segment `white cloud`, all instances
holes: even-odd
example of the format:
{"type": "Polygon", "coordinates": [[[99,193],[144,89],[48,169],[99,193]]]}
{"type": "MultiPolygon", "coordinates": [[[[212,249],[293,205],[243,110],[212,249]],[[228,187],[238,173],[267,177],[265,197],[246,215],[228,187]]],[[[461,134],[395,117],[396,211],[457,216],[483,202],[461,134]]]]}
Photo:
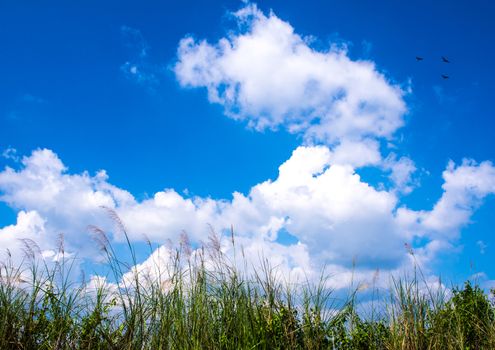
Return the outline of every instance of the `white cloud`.
{"type": "Polygon", "coordinates": [[[394,185],[394,188],[400,192],[406,194],[410,193],[414,188],[416,184],[413,180],[412,176],[417,169],[413,161],[409,158],[404,156],[397,159],[397,156],[393,153],[391,153],[383,160],[382,165],[382,169],[390,171],[389,177],[391,181],[394,185]]]}
{"type": "Polygon", "coordinates": [[[17,220],[16,224],[6,226],[0,229],[0,246],[2,250],[0,253],[0,261],[7,259],[7,248],[13,261],[19,263],[24,258],[23,246],[20,239],[28,239],[43,245],[43,243],[46,231],[45,226],[45,220],[35,211],[20,211],[17,215],[17,220]]]}
{"type": "Polygon", "coordinates": [[[436,204],[431,212],[427,213],[421,220],[425,228],[444,233],[456,235],[462,226],[469,223],[469,220],[475,209],[480,206],[482,200],[485,196],[495,193],[495,169],[490,162],[483,162],[478,165],[473,161],[468,160],[464,160],[461,166],[457,166],[451,161],[442,175],[445,181],[442,187],[444,192],[441,198],[436,204]]]}
{"type": "MultiPolygon", "coordinates": [[[[353,278],[368,280],[377,267],[386,272],[395,272],[412,264],[403,245],[421,241],[414,248],[417,260],[426,265],[442,252],[453,251],[461,229],[468,224],[473,213],[486,196],[495,192],[495,167],[489,162],[464,161],[460,167],[450,163],[444,173],[443,194],[432,209],[416,211],[400,205],[400,196],[411,191],[415,185],[412,175],[417,168],[411,159],[393,154],[382,157],[380,142],[391,137],[403,123],[403,115],[406,111],[402,90],[388,81],[370,61],[352,61],[343,49],[332,47],[326,51],[316,51],[286,23],[272,13],[266,16],[251,4],[233,14],[244,31],[232,34],[213,45],[187,37],[180,42],[175,73],[182,86],[207,88],[210,102],[222,104],[230,117],[246,121],[256,129],[284,127],[291,132],[303,134],[307,141],[324,142],[327,146],[299,146],[289,159],[280,166],[277,178],[256,184],[246,194],[235,192],[230,200],[182,196],[173,189],[165,189],[142,201],[137,200],[130,193],[111,184],[105,170],[95,174],[71,174],[55,153],[49,150],[38,150],[23,158],[19,169],[7,168],[0,173],[0,199],[19,211],[17,224],[0,229],[0,242],[8,246],[24,234],[43,243],[41,247],[46,254],[59,233],[64,232],[69,251],[78,250],[80,257],[93,257],[97,247],[91,240],[86,225],[94,224],[110,232],[112,242],[123,240],[122,232],[112,229],[112,224],[102,206],[115,211],[122,220],[132,241],[142,241],[145,234],[152,242],[162,244],[170,240],[177,242],[184,229],[195,247],[208,240],[212,228],[221,234],[222,252],[232,258],[234,253],[228,243],[228,232],[233,224],[237,244],[242,246],[249,263],[256,265],[261,256],[267,257],[286,275],[299,276],[312,275],[326,264],[328,273],[336,277],[329,283],[336,288],[346,287],[353,278]],[[355,169],[370,166],[389,173],[391,188],[377,188],[363,181],[355,169]],[[284,231],[296,238],[297,244],[282,244],[278,237],[284,231]],[[353,271],[353,260],[358,263],[353,271]]],[[[162,246],[135,269],[152,278],[158,277],[154,266],[166,264],[168,249],[162,246]]],[[[147,49],[139,32],[124,27],[123,32],[138,38],[138,59],[147,58],[147,49]]],[[[123,66],[134,79],[143,71],[138,60],[123,66]]]]}
{"type": "MultiPolygon", "coordinates": [[[[363,182],[351,166],[330,163],[331,153],[327,147],[300,147],[295,150],[291,158],[279,167],[279,177],[274,181],[267,181],[253,187],[247,197],[239,194],[235,196],[230,207],[226,208],[224,216],[231,222],[235,222],[238,229],[248,231],[259,230],[264,224],[274,218],[283,219],[283,227],[290,233],[309,246],[313,257],[323,260],[350,264],[354,256],[358,256],[361,262],[365,264],[371,261],[390,263],[400,258],[403,239],[394,224],[393,211],[397,202],[396,196],[385,191],[379,191],[363,182]],[[388,239],[383,239],[384,234],[388,239]]],[[[269,236],[268,232],[257,232],[269,236]]]]}
{"type": "Polygon", "coordinates": [[[391,137],[395,130],[403,125],[403,115],[407,109],[402,98],[403,92],[398,86],[391,83],[379,72],[371,61],[352,61],[343,50],[332,46],[326,51],[316,51],[300,35],[296,34],[290,24],[280,19],[271,12],[267,17],[254,5],[248,5],[233,15],[241,26],[247,29],[224,38],[213,44],[188,37],[181,40],[178,50],[178,61],[175,67],[175,73],[181,85],[189,87],[206,87],[210,101],[224,105],[226,114],[233,118],[247,121],[249,125],[257,129],[284,127],[295,133],[303,132],[306,139],[333,143],[347,138],[358,140],[367,137],[391,137]]]}
{"type": "Polygon", "coordinates": [[[209,102],[223,104],[226,115],[245,122],[256,130],[284,128],[293,133],[302,134],[307,144],[322,143],[332,145],[332,163],[345,164],[358,168],[365,166],[378,166],[390,172],[391,180],[400,192],[411,192],[410,175],[415,169],[414,163],[406,158],[383,160],[378,139],[383,138],[391,139],[395,131],[403,125],[403,118],[406,108],[403,98],[405,92],[377,70],[373,62],[364,60],[353,61],[348,57],[345,46],[331,45],[328,50],[319,51],[311,47],[310,40],[302,37],[296,33],[290,24],[280,19],[273,12],[266,16],[254,4],[247,4],[244,8],[232,14],[241,29],[231,33],[214,44],[188,36],[180,41],[178,49],[178,59],[174,68],[177,79],[182,86],[194,88],[207,88],[209,102]]]}
{"type": "Polygon", "coordinates": [[[13,208],[36,213],[45,220],[45,235],[38,237],[37,242],[42,241],[46,248],[55,245],[59,234],[65,234],[67,238],[68,251],[72,249],[82,250],[83,255],[88,254],[87,249],[91,249],[92,242],[87,230],[87,225],[96,222],[102,224],[104,228],[109,227],[108,219],[105,220],[105,214],[99,206],[113,206],[117,203],[133,199],[131,195],[107,183],[104,171],[91,178],[88,173],[73,175],[66,174],[67,169],[55,153],[47,149],[34,151],[30,157],[24,157],[21,162],[21,168],[17,171],[9,167],[0,173],[0,199],[13,208]]]}
{"type": "Polygon", "coordinates": [[[478,164],[472,160],[465,159],[460,166],[456,166],[451,160],[443,174],[444,184],[442,185],[443,193],[441,197],[431,211],[423,211],[413,212],[405,208],[401,208],[399,214],[402,219],[416,232],[422,232],[431,237],[437,237],[445,239],[455,239],[459,236],[461,228],[470,223],[470,219],[475,210],[482,204],[483,199],[487,196],[495,193],[495,168],[489,160],[478,164]]]}
{"type": "MultiPolygon", "coordinates": [[[[209,225],[227,238],[230,227],[234,225],[236,243],[242,246],[250,263],[256,265],[260,254],[270,258],[284,273],[300,277],[304,274],[313,274],[325,264],[340,279],[332,284],[337,287],[352,276],[352,261],[358,262],[354,275],[364,278],[378,267],[385,271],[394,271],[410,264],[403,245],[414,241],[414,237],[422,237],[426,244],[415,247],[417,258],[426,265],[442,252],[454,250],[458,231],[468,223],[473,212],[485,196],[495,192],[495,168],[488,162],[477,164],[469,160],[457,167],[451,163],[444,172],[444,193],[432,210],[415,211],[399,205],[398,193],[394,190],[380,190],[362,181],[351,165],[334,162],[336,152],[325,146],[298,147],[290,158],[280,166],[278,178],[254,185],[248,194],[234,193],[232,200],[219,200],[198,197],[186,198],[171,189],[158,192],[151,198],[138,202],[129,192],[111,185],[104,170],[91,177],[88,173],[70,174],[57,156],[49,150],[36,150],[31,156],[23,158],[20,170],[7,168],[0,173],[0,198],[11,206],[20,210],[17,224],[0,229],[0,239],[3,246],[10,247],[22,236],[41,242],[42,251],[49,251],[59,233],[65,233],[67,251],[74,252],[77,248],[79,257],[93,257],[97,248],[86,228],[88,224],[95,224],[107,230],[112,231],[111,221],[100,207],[104,206],[115,210],[122,219],[132,241],[142,241],[145,233],[152,242],[162,244],[170,240],[177,242],[183,230],[187,232],[194,246],[207,242],[211,232],[209,225]],[[277,240],[282,229],[295,237],[298,243],[286,245],[277,240]]],[[[124,238],[117,231],[109,238],[115,242],[124,238]]],[[[226,246],[225,254],[232,254],[226,246]]]]}
{"type": "Polygon", "coordinates": [[[365,166],[375,166],[382,163],[382,159],[379,147],[379,143],[374,140],[368,139],[357,142],[355,141],[344,140],[333,149],[331,160],[331,164],[339,164],[350,165],[355,168],[359,168],[365,166]]]}
{"type": "Polygon", "coordinates": [[[145,261],[132,267],[132,269],[123,275],[121,281],[119,281],[121,287],[129,289],[136,285],[136,277],[142,285],[147,285],[147,283],[158,283],[166,291],[171,284],[171,280],[177,272],[175,268],[181,268],[176,265],[174,259],[174,251],[170,248],[164,245],[162,245],[154,251],[152,253],[145,261]]]}
{"type": "Polygon", "coordinates": [[[158,192],[150,199],[145,200],[139,203],[135,202],[128,205],[118,205],[118,213],[126,224],[130,234],[135,238],[140,239],[144,233],[152,241],[163,242],[163,237],[177,239],[181,232],[185,230],[196,240],[207,237],[209,230],[208,224],[215,224],[217,213],[223,203],[206,198],[184,198],[171,188],[158,192]]]}

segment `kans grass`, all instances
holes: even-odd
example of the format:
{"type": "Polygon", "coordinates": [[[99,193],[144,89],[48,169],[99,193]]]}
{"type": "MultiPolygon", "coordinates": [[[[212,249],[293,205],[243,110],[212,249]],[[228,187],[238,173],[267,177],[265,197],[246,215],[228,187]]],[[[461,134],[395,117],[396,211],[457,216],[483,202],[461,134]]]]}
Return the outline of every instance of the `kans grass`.
{"type": "MultiPolygon", "coordinates": [[[[268,260],[261,259],[260,267],[251,275],[242,272],[221,252],[218,239],[212,236],[210,244],[198,254],[192,263],[190,247],[183,241],[167,267],[167,279],[142,277],[119,259],[103,232],[97,228],[93,228],[105,253],[109,269],[118,285],[100,283],[90,290],[85,282],[73,282],[74,259],[66,257],[61,239],[58,257],[54,263],[46,264],[34,242],[24,240],[26,258],[22,264],[15,265],[10,258],[0,267],[0,349],[408,349],[495,349],[495,309],[488,296],[479,286],[469,283],[448,293],[442,288],[430,289],[419,269],[411,278],[392,279],[390,290],[373,297],[382,307],[369,313],[357,312],[357,288],[344,300],[338,298],[327,287],[327,278],[323,275],[318,283],[291,284],[282,280],[268,260]]],[[[136,261],[132,245],[127,241],[134,265],[136,261]]]]}

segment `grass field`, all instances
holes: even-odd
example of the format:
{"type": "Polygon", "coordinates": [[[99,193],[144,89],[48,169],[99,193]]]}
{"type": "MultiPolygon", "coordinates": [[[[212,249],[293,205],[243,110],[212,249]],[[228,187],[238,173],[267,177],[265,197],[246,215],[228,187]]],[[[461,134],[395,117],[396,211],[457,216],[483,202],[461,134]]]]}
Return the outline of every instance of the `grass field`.
{"type": "MultiPolygon", "coordinates": [[[[60,244],[60,259],[50,264],[41,259],[34,242],[24,241],[26,261],[15,266],[10,259],[1,266],[0,297],[0,349],[495,349],[495,309],[486,293],[477,286],[468,283],[447,293],[445,289],[429,289],[420,270],[410,278],[391,279],[390,289],[376,296],[377,305],[382,307],[364,314],[358,311],[358,289],[352,290],[343,301],[326,287],[327,277],[323,274],[319,282],[291,284],[282,282],[268,260],[263,260],[257,272],[247,276],[224,256],[215,240],[192,259],[188,247],[183,245],[177,249],[166,272],[156,271],[151,278],[129,268],[115,254],[102,231],[102,247],[112,277],[118,284],[99,283],[73,282],[73,259],[63,257],[63,243],[60,244]]],[[[128,241],[130,253],[133,257],[133,246],[128,241]]]]}

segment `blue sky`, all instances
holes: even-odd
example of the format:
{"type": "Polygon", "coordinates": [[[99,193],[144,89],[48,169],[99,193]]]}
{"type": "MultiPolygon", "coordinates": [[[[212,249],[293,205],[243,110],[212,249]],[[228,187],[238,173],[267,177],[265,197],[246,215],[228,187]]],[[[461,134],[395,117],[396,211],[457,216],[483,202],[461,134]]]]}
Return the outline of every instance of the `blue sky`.
{"type": "Polygon", "coordinates": [[[255,6],[237,1],[223,2],[186,1],[171,3],[154,1],[58,2],[1,2],[0,6],[0,133],[1,167],[0,184],[0,230],[8,249],[22,233],[46,241],[46,252],[55,233],[64,232],[72,249],[89,261],[95,256],[81,236],[87,224],[108,225],[98,212],[99,203],[114,208],[134,232],[135,244],[142,244],[142,233],[150,234],[157,246],[177,237],[184,228],[197,245],[208,238],[204,228],[211,223],[220,233],[232,223],[247,246],[276,253],[294,274],[307,263],[316,270],[323,264],[331,264],[336,274],[344,275],[353,256],[362,257],[362,274],[377,268],[392,272],[408,268],[406,253],[362,252],[361,245],[395,242],[382,248],[391,250],[410,242],[428,267],[428,273],[462,281],[474,272],[485,272],[487,286],[495,273],[492,267],[495,181],[491,164],[482,162],[495,160],[493,129],[494,32],[491,23],[495,8],[490,2],[448,2],[330,1],[326,2],[266,1],[255,6]],[[295,179],[293,172],[313,160],[316,173],[292,186],[277,183],[280,165],[291,159],[295,164],[287,178],[295,179]],[[342,95],[355,97],[370,108],[361,115],[334,111],[332,101],[342,101],[342,95]],[[291,41],[292,49],[282,48],[274,55],[257,44],[272,34],[291,41]],[[308,205],[294,208],[276,202],[275,198],[299,201],[297,188],[308,189],[308,205]],[[450,217],[432,210],[441,199],[455,210],[450,217]],[[377,221],[357,216],[357,211],[380,208],[377,221]],[[157,192],[174,203],[161,213],[157,192]],[[242,51],[238,38],[252,39],[252,50],[242,51]],[[414,224],[399,216],[399,208],[406,208],[414,224]],[[116,189],[132,195],[132,201],[117,198],[116,189]],[[453,176],[450,188],[442,174],[447,168],[453,176]],[[223,38],[232,46],[229,52],[216,43],[223,38]],[[355,181],[353,174],[360,174],[359,187],[353,188],[347,181],[355,181]],[[338,204],[353,203],[344,214],[337,210],[338,204]],[[336,181],[350,191],[335,193],[336,181]],[[321,224],[304,231],[301,227],[321,220],[321,224]],[[363,237],[366,225],[372,226],[370,236],[363,237]],[[355,121],[364,119],[370,123],[357,127],[355,121]],[[27,215],[23,225],[18,217],[19,211],[27,215]],[[302,81],[308,90],[297,94],[302,81]],[[103,168],[109,177],[94,175],[103,168]],[[338,145],[349,145],[337,156],[338,145]],[[272,67],[287,67],[270,75],[272,67]],[[440,56],[447,56],[452,63],[442,63],[440,56]],[[214,56],[201,55],[201,46],[214,56]],[[318,249],[328,241],[335,247],[318,249]],[[242,53],[254,55],[245,62],[242,53]],[[271,213],[265,219],[257,211],[271,213]],[[359,159],[365,149],[372,153],[359,159]],[[132,225],[125,220],[144,221],[132,225]],[[200,66],[189,70],[192,61],[200,66]],[[51,164],[48,170],[37,163],[51,164]],[[370,202],[358,201],[369,195],[370,202]],[[425,57],[418,63],[415,56],[425,57]]]}

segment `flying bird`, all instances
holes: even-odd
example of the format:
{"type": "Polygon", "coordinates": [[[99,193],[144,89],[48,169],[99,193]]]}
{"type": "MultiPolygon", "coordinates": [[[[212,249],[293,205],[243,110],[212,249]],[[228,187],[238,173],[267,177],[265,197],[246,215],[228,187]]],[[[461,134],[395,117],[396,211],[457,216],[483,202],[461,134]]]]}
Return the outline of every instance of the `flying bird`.
{"type": "Polygon", "coordinates": [[[415,57],[417,61],[421,61],[425,58],[418,56],[415,57]]]}
{"type": "Polygon", "coordinates": [[[450,62],[445,56],[441,56],[442,61],[445,63],[450,63],[450,62]]]}
{"type": "Polygon", "coordinates": [[[444,74],[441,74],[441,76],[444,80],[449,79],[449,76],[444,74]]]}

